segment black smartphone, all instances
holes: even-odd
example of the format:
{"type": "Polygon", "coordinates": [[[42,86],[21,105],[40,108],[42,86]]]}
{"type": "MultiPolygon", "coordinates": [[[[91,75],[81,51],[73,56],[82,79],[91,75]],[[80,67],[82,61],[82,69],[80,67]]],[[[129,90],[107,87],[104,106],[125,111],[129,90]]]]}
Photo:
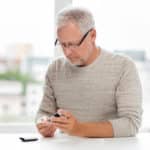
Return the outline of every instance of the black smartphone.
{"type": "Polygon", "coordinates": [[[23,142],[28,142],[37,141],[39,139],[37,138],[31,138],[19,137],[19,139],[23,142]]]}

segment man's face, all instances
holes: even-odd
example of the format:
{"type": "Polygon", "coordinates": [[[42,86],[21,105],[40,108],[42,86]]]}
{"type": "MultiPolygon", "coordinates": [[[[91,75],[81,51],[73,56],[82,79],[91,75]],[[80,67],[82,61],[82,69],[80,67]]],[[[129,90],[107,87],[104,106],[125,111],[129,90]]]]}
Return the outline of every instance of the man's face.
{"type": "Polygon", "coordinates": [[[70,23],[57,30],[58,38],[59,42],[60,42],[63,49],[64,54],[71,63],[75,65],[86,65],[87,62],[92,53],[93,47],[93,42],[95,42],[95,38],[92,34],[92,30],[88,32],[87,36],[84,39],[80,45],[78,45],[83,37],[84,36],[81,32],[78,26],[72,23],[70,23]]]}

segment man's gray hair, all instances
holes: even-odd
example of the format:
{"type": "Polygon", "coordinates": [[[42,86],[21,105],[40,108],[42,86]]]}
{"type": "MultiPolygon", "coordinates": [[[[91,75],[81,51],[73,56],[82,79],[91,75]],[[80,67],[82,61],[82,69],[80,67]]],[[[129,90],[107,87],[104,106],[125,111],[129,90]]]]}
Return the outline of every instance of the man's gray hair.
{"type": "Polygon", "coordinates": [[[58,29],[65,25],[66,25],[70,22],[78,25],[82,33],[84,34],[90,29],[95,27],[95,22],[93,16],[91,12],[85,8],[79,7],[70,7],[66,8],[62,10],[58,13],[56,22],[57,28],[58,29]]]}

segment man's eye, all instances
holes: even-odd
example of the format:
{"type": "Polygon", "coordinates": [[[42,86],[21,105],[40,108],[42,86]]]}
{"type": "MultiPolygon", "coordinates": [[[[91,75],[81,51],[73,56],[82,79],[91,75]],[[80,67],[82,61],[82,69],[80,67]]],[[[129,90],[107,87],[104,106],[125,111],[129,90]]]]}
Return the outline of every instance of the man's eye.
{"type": "Polygon", "coordinates": [[[68,45],[65,43],[61,43],[62,46],[65,47],[68,45]]]}
{"type": "Polygon", "coordinates": [[[77,45],[74,43],[62,43],[60,44],[64,47],[72,47],[77,45]]]}
{"type": "Polygon", "coordinates": [[[70,43],[68,43],[68,46],[74,46],[76,44],[70,43]]]}

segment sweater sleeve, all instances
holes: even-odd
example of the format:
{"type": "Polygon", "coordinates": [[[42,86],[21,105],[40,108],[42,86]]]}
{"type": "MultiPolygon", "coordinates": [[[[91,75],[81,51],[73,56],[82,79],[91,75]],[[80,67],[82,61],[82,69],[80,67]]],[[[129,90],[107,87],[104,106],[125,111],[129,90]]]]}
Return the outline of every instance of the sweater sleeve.
{"type": "Polygon", "coordinates": [[[54,77],[55,73],[54,75],[54,64],[50,64],[50,65],[46,74],[45,80],[44,91],[43,97],[37,113],[36,116],[35,121],[36,121],[40,118],[44,116],[50,117],[50,116],[56,112],[56,101],[53,88],[52,85],[52,81],[54,77]]]}
{"type": "Polygon", "coordinates": [[[117,119],[108,120],[111,122],[113,129],[114,133],[114,137],[120,137],[135,136],[138,131],[141,124],[142,110],[142,94],[141,85],[138,73],[135,65],[133,61],[129,59],[130,60],[126,60],[122,69],[122,71],[119,82],[116,89],[116,96],[117,112],[118,116],[117,119]]]}

